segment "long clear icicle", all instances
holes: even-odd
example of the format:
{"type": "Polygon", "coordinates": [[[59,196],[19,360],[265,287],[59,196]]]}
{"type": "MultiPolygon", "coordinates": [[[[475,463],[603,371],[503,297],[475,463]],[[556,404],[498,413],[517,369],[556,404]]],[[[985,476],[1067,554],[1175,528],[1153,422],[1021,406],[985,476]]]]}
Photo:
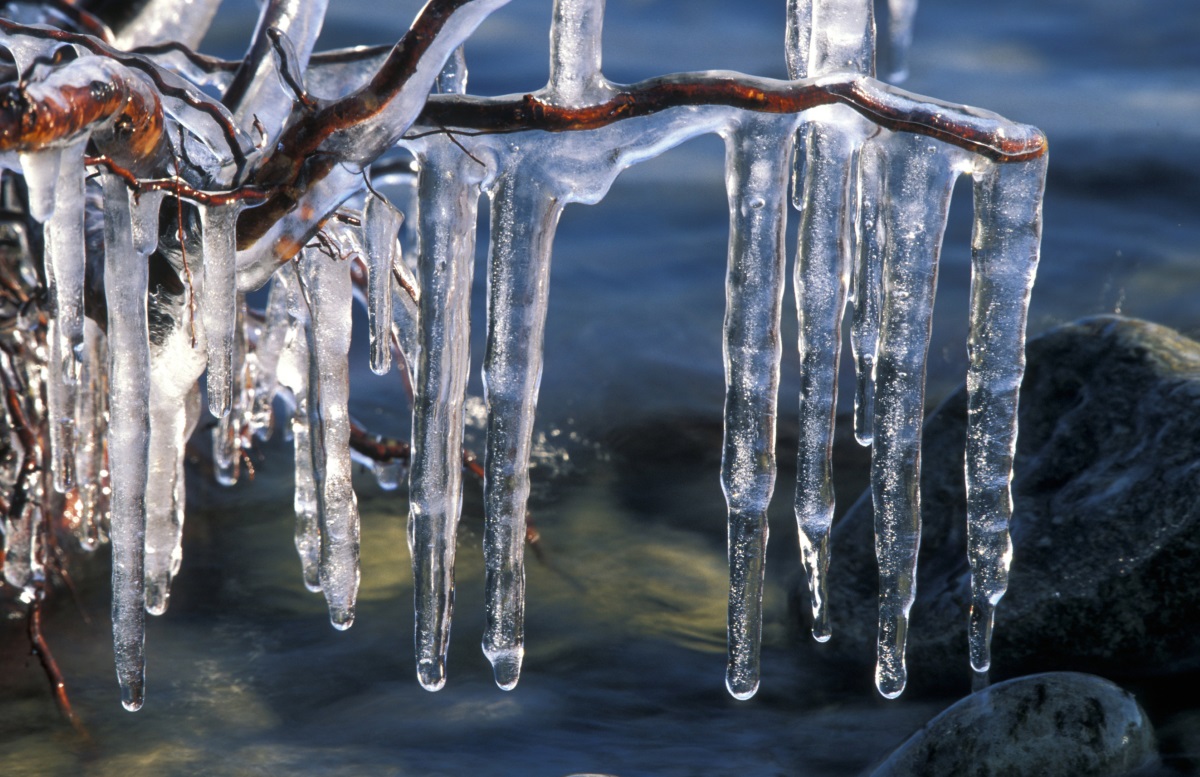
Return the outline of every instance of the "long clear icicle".
{"type": "Polygon", "coordinates": [[[122,693],[122,705],[131,712],[143,704],[145,663],[144,648],[144,550],[146,519],[146,494],[150,429],[150,369],[147,312],[148,263],[134,250],[128,191],[122,179],[106,173],[103,177],[105,212],[105,295],[108,309],[109,399],[108,451],[111,477],[112,613],[116,667],[122,693]]]}
{"type": "Polygon", "coordinates": [[[308,313],[297,282],[291,271],[286,270],[275,277],[274,283],[284,288],[289,307],[296,313],[297,319],[291,326],[277,366],[278,381],[291,390],[294,400],[291,428],[294,451],[294,510],[296,518],[294,540],[301,562],[301,570],[305,585],[311,592],[321,591],[320,572],[320,532],[309,407],[309,382],[308,313]]]}
{"type": "Polygon", "coordinates": [[[885,156],[878,143],[871,138],[860,149],[857,174],[858,212],[856,219],[856,264],[853,279],[854,307],[851,330],[851,345],[855,362],[854,432],[859,445],[870,446],[873,439],[873,427],[875,380],[874,372],[878,344],[882,280],[884,228],[881,218],[882,211],[885,156]]]}
{"type": "Polygon", "coordinates": [[[921,526],[919,487],[921,430],[924,414],[925,372],[939,256],[954,181],[963,168],[963,152],[922,136],[895,133],[883,141],[887,157],[883,207],[886,234],[883,279],[884,297],[876,373],[876,393],[871,475],[875,522],[876,550],[880,579],[876,682],[880,694],[893,699],[903,691],[907,677],[904,657],[909,612],[915,597],[917,557],[921,526]]]}
{"type": "Polygon", "coordinates": [[[372,193],[367,196],[363,214],[363,228],[368,270],[368,314],[370,349],[370,367],[376,374],[385,375],[391,367],[392,286],[392,267],[398,260],[398,232],[404,217],[386,200],[372,193]]]}
{"type": "Polygon", "coordinates": [[[966,479],[968,527],[968,554],[972,571],[972,600],[969,627],[970,660],[975,671],[986,671],[990,665],[990,646],[995,608],[1006,590],[1012,553],[1009,525],[1012,511],[1011,478],[1016,445],[1018,396],[1025,365],[1024,344],[1029,299],[1039,259],[1041,228],[1041,203],[1048,157],[1044,156],[1024,163],[997,164],[981,158],[975,160],[974,179],[975,217],[972,244],[971,324],[968,345],[968,430],[966,450],[966,479]]]}
{"type": "Polygon", "coordinates": [[[320,555],[319,578],[330,612],[331,623],[342,631],[353,624],[359,580],[359,519],[356,496],[352,486],[352,464],[350,446],[348,350],[350,345],[353,292],[349,261],[333,260],[316,250],[305,250],[302,264],[305,290],[311,318],[308,330],[308,411],[320,534],[320,555]]]}
{"type": "Polygon", "coordinates": [[[53,189],[54,211],[45,226],[45,262],[55,309],[48,340],[50,355],[47,383],[47,409],[51,420],[50,429],[53,481],[56,490],[64,494],[74,486],[74,410],[78,363],[83,340],[84,277],[86,266],[84,231],[84,140],[59,150],[58,175],[53,189]]]}
{"type": "Polygon", "coordinates": [[[799,323],[800,379],[800,416],[795,507],[803,565],[808,576],[813,618],[813,637],[822,642],[830,638],[826,583],[829,560],[829,535],[835,503],[832,480],[832,450],[837,401],[837,378],[841,347],[842,321],[845,310],[851,265],[850,246],[854,162],[862,133],[855,124],[846,125],[823,117],[804,126],[801,143],[806,155],[797,259],[793,278],[799,323]]]}
{"type": "Polygon", "coordinates": [[[518,682],[524,651],[524,548],[529,480],[528,466],[534,417],[542,367],[542,352],[553,236],[562,206],[545,188],[545,182],[516,164],[497,177],[491,192],[491,244],[488,273],[488,330],[483,372],[487,412],[487,436],[485,460],[485,533],[484,542],[486,617],[483,649],[493,667],[497,685],[509,691],[518,682]]]}
{"type": "MultiPolygon", "coordinates": [[[[184,458],[187,439],[199,416],[199,391],[197,382],[205,367],[205,354],[192,345],[187,293],[177,298],[161,297],[159,305],[171,305],[167,312],[174,324],[150,350],[150,444],[149,479],[145,497],[146,503],[145,582],[147,612],[158,616],[166,611],[171,583],[182,563],[182,542],[186,495],[184,476],[184,458]]],[[[161,193],[142,194],[132,208],[132,232],[135,250],[144,264],[149,264],[149,256],[157,247],[161,193]]]]}
{"type": "Polygon", "coordinates": [[[775,424],[782,345],[780,326],[785,267],[785,234],[790,142],[779,143],[780,136],[790,137],[791,119],[751,118],[727,136],[726,184],[730,211],[730,231],[723,347],[726,384],[722,484],[728,507],[728,546],[730,577],[726,686],[736,699],[753,697],[759,686],[763,588],[768,534],[767,510],[776,478],[775,424]]]}
{"type": "Polygon", "coordinates": [[[225,416],[232,407],[234,392],[234,359],[236,328],[236,223],[240,206],[236,204],[199,206],[203,247],[203,293],[200,297],[201,316],[207,343],[208,373],[207,382],[209,411],[218,418],[225,416]]]}
{"type": "Polygon", "coordinates": [[[468,176],[471,160],[449,143],[437,143],[424,154],[418,182],[419,271],[422,282],[419,322],[419,343],[414,390],[408,536],[414,574],[415,644],[418,681],[429,691],[441,689],[446,679],[445,663],[453,609],[456,538],[462,503],[462,460],[463,410],[470,365],[470,306],[479,188],[468,176]]]}
{"type": "MultiPolygon", "coordinates": [[[[835,505],[831,469],[842,324],[850,281],[857,152],[866,134],[866,122],[844,107],[830,106],[807,111],[797,148],[796,173],[797,207],[801,212],[794,279],[800,335],[798,344],[801,363],[800,417],[795,508],[802,562],[808,579],[814,638],[825,642],[831,635],[826,591],[829,560],[829,534],[835,505]]],[[[874,73],[874,28],[872,4],[853,0],[787,0],[786,54],[790,78],[810,78],[841,72],[874,73]]]]}
{"type": "Polygon", "coordinates": [[[78,380],[74,416],[75,437],[74,470],[78,500],[79,526],[77,534],[83,549],[94,550],[102,540],[101,514],[104,503],[102,491],[105,471],[106,398],[105,376],[107,369],[107,351],[105,334],[95,322],[85,318],[82,358],[78,380]]]}
{"type": "Polygon", "coordinates": [[[251,427],[255,435],[262,440],[270,439],[274,426],[274,412],[273,405],[278,384],[277,375],[278,367],[292,324],[288,311],[288,288],[285,281],[291,274],[284,272],[276,275],[272,281],[258,341],[254,351],[256,370],[254,374],[253,397],[250,409],[251,427]]]}
{"type": "MultiPolygon", "coordinates": [[[[74,357],[62,350],[65,343],[57,319],[50,319],[47,329],[47,347],[49,359],[46,378],[46,406],[51,454],[52,483],[55,490],[60,493],[67,493],[74,486],[74,434],[75,376],[69,376],[64,369],[65,365],[74,363],[74,357]]],[[[51,277],[51,272],[48,268],[47,275],[51,277]]]]}
{"type": "Polygon", "coordinates": [[[884,78],[893,83],[899,83],[908,77],[908,61],[913,35],[913,27],[919,0],[888,0],[888,24],[887,28],[888,42],[888,66],[884,78]]]}
{"type": "Polygon", "coordinates": [[[552,11],[552,23],[550,39],[550,74],[546,92],[548,99],[559,105],[577,107],[592,102],[601,102],[606,98],[607,85],[601,74],[602,49],[601,40],[605,0],[555,0],[552,11]]]}
{"type": "Polygon", "coordinates": [[[244,420],[244,415],[249,408],[245,405],[244,373],[246,366],[245,327],[246,321],[244,296],[236,293],[235,299],[233,331],[234,335],[232,360],[234,380],[233,385],[237,390],[233,396],[233,404],[229,413],[219,418],[212,432],[214,475],[217,482],[224,486],[233,486],[239,478],[241,449],[240,436],[244,420]]]}
{"type": "Polygon", "coordinates": [[[875,46],[873,4],[862,0],[787,0],[786,54],[789,77],[793,79],[808,78],[839,72],[855,72],[870,76],[874,74],[874,52],[875,46]]]}

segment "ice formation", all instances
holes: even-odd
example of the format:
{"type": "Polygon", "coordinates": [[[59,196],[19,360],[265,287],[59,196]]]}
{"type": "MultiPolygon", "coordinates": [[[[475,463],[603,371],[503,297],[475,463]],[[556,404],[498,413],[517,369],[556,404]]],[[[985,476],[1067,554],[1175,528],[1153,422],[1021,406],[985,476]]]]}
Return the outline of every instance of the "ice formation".
{"type": "MultiPolygon", "coordinates": [[[[464,403],[469,370],[470,299],[479,197],[491,199],[486,352],[482,364],[486,395],[485,510],[486,624],[482,645],[502,689],[517,685],[524,653],[524,555],[529,472],[555,226],[567,203],[597,203],[620,172],[702,133],[724,138],[730,223],[724,333],[725,429],[721,479],[729,510],[728,690],[741,699],[758,690],[768,506],[776,480],[775,439],[788,204],[800,212],[793,278],[800,332],[800,436],[795,506],[817,640],[830,639],[826,591],[833,498],[830,470],[842,322],[851,306],[856,438],[871,447],[880,587],[877,686],[890,698],[905,686],[904,652],[920,537],[919,476],[925,364],[938,259],[953,183],[964,172],[975,178],[967,478],[973,598],[969,626],[972,666],[986,670],[994,610],[1008,582],[1011,467],[1027,305],[1038,253],[1046,142],[1037,130],[975,110],[918,97],[875,81],[872,5],[861,0],[787,0],[786,83],[728,73],[681,74],[626,87],[606,81],[600,67],[603,0],[555,0],[549,84],[533,94],[487,99],[469,96],[461,43],[503,0],[434,0],[417,20],[423,31],[387,58],[369,51],[313,55],[325,2],[267,1],[245,61],[231,72],[159,43],[185,33],[197,41],[196,22],[172,24],[166,1],[150,3],[113,37],[122,47],[152,45],[134,58],[98,40],[0,21],[9,88],[52,109],[56,79],[110,80],[123,96],[111,111],[45,136],[5,130],[0,164],[24,177],[29,215],[43,225],[51,320],[44,353],[18,331],[0,354],[9,400],[0,427],[16,456],[0,477],[13,498],[4,517],[4,578],[32,598],[42,574],[40,494],[50,487],[63,495],[72,530],[86,549],[108,538],[113,546],[113,634],[123,704],[136,710],[144,695],[144,616],[163,612],[182,557],[184,444],[198,421],[202,372],[212,415],[214,470],[223,484],[238,480],[243,450],[288,417],[295,453],[295,538],[304,584],[325,595],[334,627],[351,626],[359,580],[359,519],[350,476],[353,455],[370,462],[383,486],[396,487],[400,461],[352,450],[347,357],[355,286],[369,313],[371,369],[385,373],[398,353],[414,386],[408,536],[413,566],[417,679],[430,691],[445,684],[462,488],[464,403]],[[371,162],[398,145],[417,158],[415,276],[399,255],[400,210],[367,184],[371,162]],[[307,151],[305,179],[285,180],[289,150],[313,127],[332,129],[307,151]],[[87,199],[103,223],[103,250],[88,248],[87,199]],[[385,77],[401,80],[383,103],[358,99],[385,77]],[[85,307],[90,280],[102,277],[102,315],[85,307]],[[265,311],[251,310],[244,294],[270,282],[265,311]],[[22,419],[45,416],[45,445],[22,419]],[[150,265],[164,268],[178,283],[151,282],[150,265]],[[37,460],[49,455],[50,484],[40,483],[37,460]],[[260,227],[246,225],[274,207],[279,215],[260,227]],[[217,103],[201,87],[224,92],[217,103]]],[[[895,0],[893,37],[906,38],[913,2],[895,0]]],[[[197,19],[210,19],[217,3],[187,3],[197,19]]]]}

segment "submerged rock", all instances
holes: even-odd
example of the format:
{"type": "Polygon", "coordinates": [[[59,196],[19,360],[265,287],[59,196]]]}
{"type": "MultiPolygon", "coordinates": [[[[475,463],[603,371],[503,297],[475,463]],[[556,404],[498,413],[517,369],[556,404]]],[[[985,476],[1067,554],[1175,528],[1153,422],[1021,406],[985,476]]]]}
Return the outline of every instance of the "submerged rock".
{"type": "Polygon", "coordinates": [[[964,698],[945,710],[898,748],[871,776],[876,777],[1019,777],[1023,775],[1054,777],[1123,775],[1149,765],[1157,759],[1152,726],[1132,695],[1110,682],[1094,676],[1075,673],[1050,673],[1019,678],[1001,683],[964,698]]]}
{"type": "MultiPolygon", "coordinates": [[[[1161,675],[1200,669],[1200,476],[1200,345],[1163,326],[1119,317],[1095,317],[1057,328],[1031,341],[1020,403],[1020,428],[1014,480],[1013,561],[1008,592],[998,608],[993,648],[993,678],[1057,669],[1082,670],[1119,678],[1161,675]]],[[[967,394],[962,388],[928,418],[923,441],[922,502],[923,533],[917,591],[908,638],[909,687],[939,689],[965,685],[969,676],[967,645],[969,570],[966,553],[963,463],[967,394]]],[[[877,578],[873,539],[873,511],[868,491],[833,530],[830,595],[834,640],[817,648],[824,657],[874,662],[877,578]]],[[[793,608],[800,622],[807,620],[806,592],[801,581],[794,589],[793,608]]]]}

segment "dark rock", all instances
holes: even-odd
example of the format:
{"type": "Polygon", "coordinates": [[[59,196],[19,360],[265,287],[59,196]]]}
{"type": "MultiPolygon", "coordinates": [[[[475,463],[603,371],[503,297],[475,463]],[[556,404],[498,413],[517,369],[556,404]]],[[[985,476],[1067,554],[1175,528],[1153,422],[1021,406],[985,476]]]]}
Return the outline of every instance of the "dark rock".
{"type": "Polygon", "coordinates": [[[1094,676],[1074,673],[1048,673],[1009,680],[969,696],[952,705],[905,742],[873,773],[873,777],[1019,777],[1029,775],[1056,777],[1123,775],[1152,765],[1157,759],[1152,726],[1133,696],[1110,682],[1094,676]]]}
{"type": "MultiPolygon", "coordinates": [[[[993,645],[993,679],[1056,669],[1087,671],[1115,678],[1150,677],[1200,669],[1200,419],[1200,345],[1162,326],[1118,317],[1098,317],[1063,326],[1029,342],[1027,371],[1020,398],[1020,428],[1014,482],[1013,561],[1008,592],[999,605],[993,645]]],[[[969,568],[966,555],[963,467],[966,396],[964,388],[949,398],[927,421],[923,441],[922,504],[923,533],[917,591],[908,638],[910,688],[943,690],[967,683],[966,632],[969,602],[969,568]]],[[[833,530],[830,587],[834,640],[818,649],[827,658],[849,658],[860,664],[874,661],[877,579],[873,540],[873,512],[868,491],[833,530]]],[[[803,582],[794,587],[793,610],[799,623],[808,619],[803,582]]]]}

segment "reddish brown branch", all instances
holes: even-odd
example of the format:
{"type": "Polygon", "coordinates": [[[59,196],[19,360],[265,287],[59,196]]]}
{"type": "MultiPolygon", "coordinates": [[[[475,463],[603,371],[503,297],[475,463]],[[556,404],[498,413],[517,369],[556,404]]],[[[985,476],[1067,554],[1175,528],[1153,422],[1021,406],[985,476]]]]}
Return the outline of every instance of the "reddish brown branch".
{"type": "Polygon", "coordinates": [[[142,46],[132,49],[130,53],[147,56],[155,56],[175,52],[179,53],[202,71],[207,73],[236,71],[240,64],[240,60],[227,60],[199,53],[179,42],[169,41],[155,44],[142,46]]]}
{"type": "Polygon", "coordinates": [[[111,60],[72,60],[55,68],[45,79],[29,83],[11,83],[0,86],[0,151],[33,151],[68,142],[95,128],[107,125],[111,127],[105,134],[123,157],[135,160],[152,158],[163,142],[164,116],[157,94],[145,81],[120,64],[111,60]]]}
{"type": "Polygon", "coordinates": [[[155,191],[165,191],[180,199],[203,205],[223,205],[235,202],[255,202],[268,197],[266,193],[253,186],[245,186],[223,192],[209,192],[194,188],[178,177],[166,179],[142,179],[107,156],[85,156],[85,163],[90,166],[103,166],[122,179],[131,190],[140,193],[155,191]]]}
{"type": "Polygon", "coordinates": [[[492,134],[537,130],[559,132],[597,129],[625,119],[647,116],[677,107],[716,105],[763,113],[792,114],[823,105],[844,103],[885,129],[927,135],[1001,162],[1022,161],[1042,155],[1046,149],[1046,137],[1034,128],[1005,121],[993,115],[976,115],[963,107],[935,102],[893,88],[872,79],[858,77],[835,81],[807,82],[779,82],[736,75],[678,74],[627,86],[605,103],[579,108],[558,107],[529,94],[516,98],[482,98],[453,95],[432,95],[417,124],[441,128],[408,136],[415,137],[448,131],[453,134],[492,134]]]}
{"type": "Polygon", "coordinates": [[[328,175],[329,171],[343,160],[322,150],[322,144],[337,132],[352,128],[378,115],[402,90],[416,71],[422,59],[453,14],[474,0],[430,0],[367,84],[343,98],[325,104],[304,120],[292,123],[280,138],[277,149],[255,175],[253,181],[273,193],[264,205],[244,215],[238,223],[238,249],[246,249],[268,232],[277,221],[294,208],[307,188],[328,175]]]}
{"type": "Polygon", "coordinates": [[[182,87],[172,83],[168,79],[175,78],[167,74],[157,65],[144,57],[128,53],[107,44],[96,37],[47,28],[24,26],[0,17],[0,30],[10,35],[25,35],[36,38],[75,44],[99,56],[108,58],[145,74],[161,94],[178,99],[191,108],[208,116],[222,131],[238,169],[242,169],[247,161],[239,141],[238,132],[223,107],[197,90],[182,87]]]}
{"type": "Polygon", "coordinates": [[[65,680],[41,629],[41,606],[42,598],[40,590],[30,604],[27,620],[29,638],[32,650],[38,659],[49,682],[57,706],[61,713],[71,724],[78,734],[86,738],[89,734],[73,709],[66,688],[65,680]]]}
{"type": "Polygon", "coordinates": [[[74,5],[68,0],[42,0],[51,10],[76,28],[107,43],[111,43],[113,39],[112,33],[109,27],[95,15],[74,5]]]}
{"type": "Polygon", "coordinates": [[[373,461],[381,463],[400,461],[409,462],[411,454],[411,447],[409,443],[377,435],[369,432],[357,422],[351,419],[350,424],[350,446],[352,450],[373,461]]]}

